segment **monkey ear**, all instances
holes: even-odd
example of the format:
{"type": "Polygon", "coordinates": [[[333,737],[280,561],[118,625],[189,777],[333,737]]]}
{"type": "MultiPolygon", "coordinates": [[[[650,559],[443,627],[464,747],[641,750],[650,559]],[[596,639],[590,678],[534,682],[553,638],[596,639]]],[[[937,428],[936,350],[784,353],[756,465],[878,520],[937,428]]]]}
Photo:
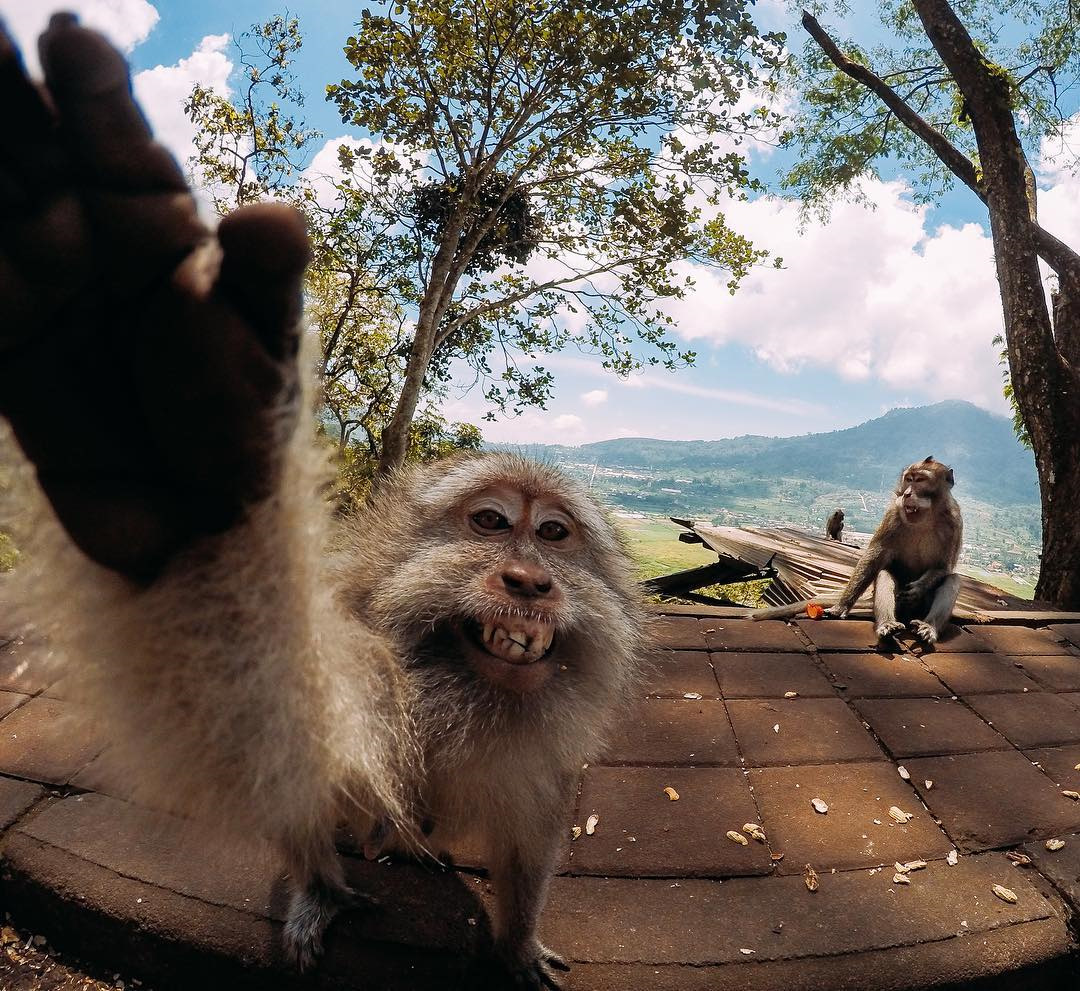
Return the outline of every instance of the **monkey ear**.
{"type": "Polygon", "coordinates": [[[954,487],[954,473],[952,468],[948,468],[945,475],[948,484],[950,487],[954,487]]]}
{"type": "Polygon", "coordinates": [[[924,463],[930,463],[934,461],[934,457],[935,456],[932,455],[928,456],[924,459],[924,463]]]}

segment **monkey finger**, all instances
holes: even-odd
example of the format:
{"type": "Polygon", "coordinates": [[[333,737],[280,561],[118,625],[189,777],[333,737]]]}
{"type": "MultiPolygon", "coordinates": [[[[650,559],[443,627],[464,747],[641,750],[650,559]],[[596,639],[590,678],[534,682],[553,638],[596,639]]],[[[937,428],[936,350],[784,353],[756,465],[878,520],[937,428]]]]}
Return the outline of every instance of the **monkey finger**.
{"type": "Polygon", "coordinates": [[[20,53],[4,22],[0,19],[0,97],[5,109],[5,127],[0,130],[0,149],[5,155],[29,142],[40,141],[54,127],[54,115],[38,88],[27,75],[20,53]]]}
{"type": "Polygon", "coordinates": [[[249,206],[235,211],[223,220],[217,232],[224,254],[218,288],[252,324],[267,352],[277,360],[291,359],[298,352],[303,278],[312,253],[303,216],[291,207],[268,203],[249,206]]]}
{"type": "Polygon", "coordinates": [[[162,189],[187,190],[187,183],[177,163],[162,146],[153,141],[150,128],[133,97],[127,64],[121,54],[99,33],[79,26],[72,14],[54,14],[39,44],[47,87],[56,106],[62,134],[76,169],[89,180],[108,183],[112,188],[123,187],[133,191],[162,189]]]}

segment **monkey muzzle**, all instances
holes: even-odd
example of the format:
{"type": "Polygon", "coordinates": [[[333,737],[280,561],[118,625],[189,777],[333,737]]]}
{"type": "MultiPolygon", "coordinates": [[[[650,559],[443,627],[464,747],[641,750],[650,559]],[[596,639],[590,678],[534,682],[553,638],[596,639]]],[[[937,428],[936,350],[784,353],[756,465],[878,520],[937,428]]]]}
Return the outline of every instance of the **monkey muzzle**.
{"type": "Polygon", "coordinates": [[[531,692],[543,686],[555,672],[556,666],[552,657],[555,638],[555,625],[550,619],[535,614],[503,613],[492,619],[467,620],[461,625],[472,665],[477,672],[495,684],[522,693],[531,692]]]}

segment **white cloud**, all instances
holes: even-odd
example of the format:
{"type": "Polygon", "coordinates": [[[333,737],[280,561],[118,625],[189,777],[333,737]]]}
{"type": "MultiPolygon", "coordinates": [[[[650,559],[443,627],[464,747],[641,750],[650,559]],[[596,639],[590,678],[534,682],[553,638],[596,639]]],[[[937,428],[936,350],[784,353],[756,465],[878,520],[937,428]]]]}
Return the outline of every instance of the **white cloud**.
{"type": "Polygon", "coordinates": [[[193,140],[197,130],[184,112],[184,104],[196,82],[226,97],[230,92],[228,80],[233,70],[233,63],[226,51],[231,40],[228,34],[204,36],[191,55],[170,66],[160,65],[136,74],[133,79],[134,92],[158,139],[184,164],[193,152],[193,140]]]}
{"type": "Polygon", "coordinates": [[[50,4],[44,0],[0,0],[0,15],[19,44],[29,71],[35,75],[40,75],[40,67],[37,55],[37,38],[45,28],[52,12],[61,9],[76,13],[83,24],[101,31],[120,49],[127,52],[146,39],[160,18],[157,9],[146,0],[66,0],[50,4]]]}
{"type": "Polygon", "coordinates": [[[828,224],[811,223],[800,233],[799,204],[771,198],[729,203],[726,213],[731,226],[784,259],[784,270],[761,268],[752,273],[733,297],[728,294],[723,274],[690,269],[698,280],[697,290],[671,307],[683,338],[719,344],[738,343],[750,348],[765,362],[779,371],[793,373],[805,368],[826,367],[851,380],[874,379],[929,399],[965,397],[995,411],[1004,409],[996,352],[990,341],[1003,327],[990,238],[977,223],[928,229],[928,209],[911,203],[903,183],[868,181],[864,189],[877,209],[871,210],[849,202],[837,203],[828,224]]]}
{"type": "Polygon", "coordinates": [[[608,397],[608,392],[604,389],[595,389],[582,394],[580,398],[584,405],[591,407],[599,406],[607,401],[608,397]]]}
{"type": "Polygon", "coordinates": [[[581,417],[574,414],[563,414],[555,417],[551,422],[551,428],[565,434],[576,435],[582,433],[584,429],[584,422],[581,417]]]}

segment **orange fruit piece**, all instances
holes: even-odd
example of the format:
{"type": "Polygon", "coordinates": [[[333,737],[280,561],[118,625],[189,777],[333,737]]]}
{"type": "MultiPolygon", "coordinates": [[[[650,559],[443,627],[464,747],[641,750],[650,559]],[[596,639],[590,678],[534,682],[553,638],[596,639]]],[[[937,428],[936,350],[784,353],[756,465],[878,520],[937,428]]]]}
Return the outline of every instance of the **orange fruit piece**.
{"type": "Polygon", "coordinates": [[[817,620],[822,618],[824,615],[824,608],[820,605],[816,603],[809,603],[806,608],[806,615],[811,619],[817,620]]]}

